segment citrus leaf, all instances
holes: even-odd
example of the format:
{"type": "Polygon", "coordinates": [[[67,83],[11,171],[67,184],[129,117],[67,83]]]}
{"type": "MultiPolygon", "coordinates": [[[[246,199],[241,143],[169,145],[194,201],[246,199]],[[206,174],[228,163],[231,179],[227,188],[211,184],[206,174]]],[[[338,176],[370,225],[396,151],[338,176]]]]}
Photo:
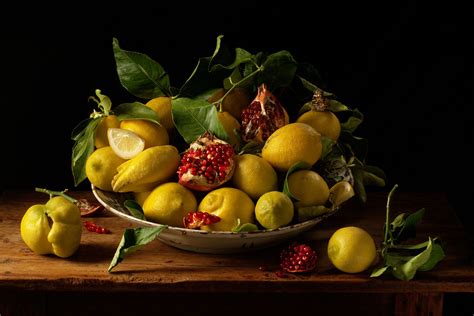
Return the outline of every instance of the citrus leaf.
{"type": "Polygon", "coordinates": [[[272,54],[268,56],[262,64],[263,70],[258,74],[257,78],[257,82],[259,86],[264,83],[266,83],[270,91],[276,90],[277,88],[286,87],[290,85],[295,75],[297,67],[297,64],[292,55],[287,51],[283,50],[272,54]]]}
{"type": "Polygon", "coordinates": [[[311,110],[311,103],[313,102],[309,101],[305,103],[304,103],[302,107],[300,109],[298,113],[298,117],[299,116],[302,114],[311,110]]]}
{"type": "Polygon", "coordinates": [[[314,205],[316,206],[300,207],[297,210],[298,218],[298,222],[303,222],[317,217],[327,213],[331,211],[331,209],[323,205],[314,205]]]}
{"type": "Polygon", "coordinates": [[[323,96],[326,97],[334,97],[334,94],[323,90],[324,89],[321,89],[317,86],[311,82],[300,76],[298,76],[302,83],[305,88],[312,93],[313,93],[317,90],[322,90],[323,92],[323,96]]]}
{"type": "Polygon", "coordinates": [[[118,41],[115,37],[113,40],[113,49],[116,63],[116,67],[120,82],[125,89],[135,96],[146,99],[150,99],[158,97],[171,95],[170,88],[170,82],[168,73],[165,71],[161,65],[146,55],[141,53],[123,50],[119,45],[118,41]]]}
{"type": "Polygon", "coordinates": [[[196,100],[188,98],[177,98],[172,100],[172,112],[174,121],[177,129],[180,134],[188,144],[194,141],[206,132],[210,132],[219,138],[227,141],[229,138],[225,130],[219,120],[218,120],[216,107],[208,102],[203,100],[196,100]]]}
{"type": "Polygon", "coordinates": [[[264,143],[259,142],[251,140],[243,146],[240,150],[238,154],[241,155],[247,153],[256,154],[261,153],[263,146],[264,148],[264,143]]]}
{"type": "Polygon", "coordinates": [[[365,186],[372,185],[378,186],[379,187],[384,187],[385,185],[385,180],[369,172],[365,171],[365,168],[363,171],[363,182],[365,186]]]}
{"type": "Polygon", "coordinates": [[[114,108],[114,112],[117,117],[119,121],[125,120],[140,119],[147,120],[159,124],[159,118],[156,112],[142,103],[140,102],[135,102],[131,103],[123,103],[114,108]]]}
{"type": "Polygon", "coordinates": [[[332,112],[338,112],[349,111],[350,109],[345,105],[338,101],[333,99],[329,99],[328,102],[329,106],[328,104],[327,110],[331,111],[332,112]]]}
{"type": "Polygon", "coordinates": [[[408,215],[404,216],[404,220],[402,224],[393,231],[392,234],[394,242],[399,242],[404,241],[408,239],[416,237],[416,225],[421,222],[425,211],[424,207],[416,212],[408,215]]]}
{"type": "Polygon", "coordinates": [[[362,113],[357,109],[351,110],[352,116],[350,116],[346,122],[342,123],[341,124],[341,130],[346,132],[353,133],[356,129],[362,122],[364,117],[362,113]]]}
{"type": "Polygon", "coordinates": [[[299,170],[308,169],[312,166],[304,162],[298,162],[296,163],[290,167],[286,174],[283,186],[283,191],[287,196],[296,201],[299,201],[296,197],[291,194],[288,183],[288,177],[293,173],[299,170]]]}
{"type": "Polygon", "coordinates": [[[375,268],[372,272],[370,276],[371,277],[378,277],[382,275],[386,272],[389,267],[390,266],[384,266],[375,268]]]}
{"type": "Polygon", "coordinates": [[[236,48],[234,54],[233,54],[227,49],[221,45],[223,35],[219,35],[217,38],[216,48],[213,55],[211,57],[208,68],[210,72],[221,69],[226,69],[231,70],[239,66],[240,64],[251,61],[253,57],[253,55],[244,49],[240,48],[236,48]]]}
{"type": "Polygon", "coordinates": [[[73,130],[73,140],[75,140],[72,150],[71,163],[71,167],[75,186],[78,186],[81,182],[87,178],[85,171],[85,165],[88,158],[94,150],[95,131],[96,131],[98,125],[103,117],[86,120],[79,123],[78,127],[84,127],[80,132],[77,127],[73,130]]]}
{"type": "Polygon", "coordinates": [[[146,220],[141,206],[134,200],[126,200],[124,203],[124,205],[133,217],[143,220],[146,220]]]}
{"type": "Polygon", "coordinates": [[[330,154],[333,148],[333,146],[337,143],[333,140],[325,136],[321,136],[322,149],[321,158],[319,159],[323,160],[328,156],[326,155],[330,154]]]}
{"type": "Polygon", "coordinates": [[[99,99],[98,106],[102,111],[105,115],[109,115],[109,113],[112,107],[112,103],[109,97],[101,93],[101,90],[97,89],[95,90],[96,94],[99,99]]]}
{"type": "Polygon", "coordinates": [[[412,279],[415,275],[419,267],[423,266],[423,265],[429,261],[433,245],[431,237],[426,248],[426,249],[419,254],[413,257],[404,263],[398,265],[392,266],[392,273],[396,278],[407,281],[412,279]]]}
{"type": "Polygon", "coordinates": [[[108,268],[108,273],[121,262],[123,261],[125,257],[136,251],[140,249],[147,244],[155,239],[163,230],[168,227],[164,225],[160,225],[159,227],[142,227],[131,229],[126,229],[119,244],[112,260],[108,268]]]}
{"type": "Polygon", "coordinates": [[[428,271],[432,269],[445,257],[445,253],[442,247],[437,243],[433,243],[432,249],[430,254],[430,258],[422,265],[418,268],[418,271],[428,271]]]}

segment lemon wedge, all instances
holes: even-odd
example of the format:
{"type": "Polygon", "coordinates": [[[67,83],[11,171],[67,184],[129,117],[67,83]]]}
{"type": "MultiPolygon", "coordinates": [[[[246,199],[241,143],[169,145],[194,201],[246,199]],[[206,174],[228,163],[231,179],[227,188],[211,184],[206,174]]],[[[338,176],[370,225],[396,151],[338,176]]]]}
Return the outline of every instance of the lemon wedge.
{"type": "Polygon", "coordinates": [[[110,146],[117,156],[124,159],[130,159],[134,157],[143,151],[145,146],[145,141],[138,135],[131,131],[119,128],[108,128],[107,135],[110,146]]]}

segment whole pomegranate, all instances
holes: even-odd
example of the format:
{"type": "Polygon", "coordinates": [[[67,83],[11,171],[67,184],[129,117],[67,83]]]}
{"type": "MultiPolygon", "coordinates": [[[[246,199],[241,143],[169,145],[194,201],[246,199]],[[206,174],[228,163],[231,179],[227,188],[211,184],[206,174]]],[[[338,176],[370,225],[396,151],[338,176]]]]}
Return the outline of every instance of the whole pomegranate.
{"type": "Polygon", "coordinates": [[[258,89],[258,93],[254,100],[247,107],[243,109],[241,117],[242,119],[242,137],[245,142],[252,140],[260,142],[264,142],[275,130],[289,123],[289,118],[287,112],[278,100],[267,88],[265,84],[262,84],[258,89]]]}
{"type": "Polygon", "coordinates": [[[235,167],[234,157],[235,153],[231,145],[209,133],[205,133],[192,143],[187,151],[183,154],[178,171],[179,183],[188,188],[199,191],[209,191],[221,185],[227,181],[232,177],[235,167]]]}

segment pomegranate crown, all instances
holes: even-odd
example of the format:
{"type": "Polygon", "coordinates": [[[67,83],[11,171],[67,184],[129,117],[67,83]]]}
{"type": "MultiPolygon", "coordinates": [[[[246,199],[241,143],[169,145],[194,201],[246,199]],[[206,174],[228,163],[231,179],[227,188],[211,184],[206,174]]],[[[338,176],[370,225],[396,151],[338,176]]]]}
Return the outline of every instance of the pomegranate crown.
{"type": "Polygon", "coordinates": [[[324,95],[324,91],[318,88],[317,87],[313,95],[311,103],[311,107],[313,110],[320,111],[326,111],[329,105],[327,99],[324,95]]]}

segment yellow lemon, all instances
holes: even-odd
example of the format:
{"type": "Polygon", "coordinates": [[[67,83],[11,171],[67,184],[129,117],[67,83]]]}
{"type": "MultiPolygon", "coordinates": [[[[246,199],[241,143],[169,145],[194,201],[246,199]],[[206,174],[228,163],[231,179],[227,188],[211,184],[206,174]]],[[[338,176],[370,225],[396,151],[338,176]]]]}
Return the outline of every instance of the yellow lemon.
{"type": "MultiPolygon", "coordinates": [[[[229,113],[240,122],[241,120],[241,114],[243,109],[250,104],[252,100],[248,92],[245,88],[237,87],[232,90],[225,98],[222,103],[222,110],[229,113]]],[[[222,87],[214,93],[208,100],[211,103],[215,102],[224,96],[226,92],[222,87]]]]}
{"type": "Polygon", "coordinates": [[[339,120],[335,114],[329,111],[316,111],[312,110],[302,114],[296,121],[296,122],[308,124],[312,127],[323,136],[325,136],[335,141],[338,139],[341,131],[341,126],[339,120]]]}
{"type": "Polygon", "coordinates": [[[347,273],[358,273],[364,271],[369,268],[376,258],[376,248],[375,243],[371,235],[366,231],[358,227],[350,226],[338,229],[330,238],[327,250],[329,259],[336,268],[347,273]]]}
{"type": "Polygon", "coordinates": [[[235,188],[226,187],[211,191],[203,198],[198,207],[198,211],[207,212],[217,216],[221,219],[219,222],[206,226],[201,227],[201,229],[211,231],[230,231],[236,226],[240,219],[240,224],[250,223],[254,223],[254,211],[255,205],[248,195],[244,192],[235,188]]]}
{"type": "Polygon", "coordinates": [[[324,205],[328,200],[330,192],[329,188],[325,180],[316,172],[309,170],[300,170],[291,174],[288,178],[288,186],[292,195],[299,200],[299,201],[294,204],[298,207],[324,205]]]}
{"type": "Polygon", "coordinates": [[[131,131],[119,128],[109,128],[107,133],[109,141],[110,146],[116,154],[120,157],[124,159],[130,159],[134,157],[144,150],[145,144],[144,140],[138,135],[131,131]]]}
{"type": "Polygon", "coordinates": [[[298,162],[303,162],[309,165],[315,164],[320,158],[322,150],[321,138],[320,134],[307,124],[301,123],[291,123],[276,130],[267,140],[262,150],[262,157],[278,170],[285,172],[293,165],[298,162]]]}
{"type": "Polygon", "coordinates": [[[167,132],[164,126],[145,120],[125,120],[120,122],[120,128],[131,131],[135,133],[145,141],[145,149],[156,146],[165,145],[169,144],[169,137],[167,132]]]}
{"type": "Polygon", "coordinates": [[[99,123],[95,132],[95,140],[94,138],[96,148],[101,148],[107,146],[109,146],[108,135],[107,137],[107,132],[109,128],[118,128],[120,124],[116,116],[114,115],[109,115],[101,119],[100,123],[99,123]]]}
{"type": "Polygon", "coordinates": [[[174,128],[174,123],[172,117],[172,110],[171,97],[161,96],[150,100],[144,105],[154,110],[157,114],[159,118],[161,124],[165,127],[168,132],[171,132],[174,128]]]}
{"type": "Polygon", "coordinates": [[[217,112],[217,115],[218,119],[224,128],[226,132],[229,137],[229,143],[235,147],[233,148],[238,148],[240,144],[239,138],[237,137],[236,133],[238,133],[240,129],[240,124],[232,115],[227,112],[217,112]]]}
{"type": "Polygon", "coordinates": [[[277,190],[277,173],[269,163],[259,156],[251,154],[244,154],[236,157],[235,158],[236,165],[232,179],[232,182],[235,187],[245,192],[253,199],[257,199],[265,193],[268,192],[277,190]]]}
{"type": "Polygon", "coordinates": [[[108,191],[112,191],[112,180],[117,173],[117,167],[127,161],[117,156],[110,146],[106,146],[95,150],[88,158],[86,162],[85,172],[87,177],[92,184],[102,190],[108,191]]]}
{"type": "Polygon", "coordinates": [[[146,219],[158,223],[178,227],[183,227],[183,219],[189,211],[196,211],[197,202],[192,192],[178,183],[170,182],[157,186],[145,200],[143,204],[143,209],[146,219]]]}
{"type": "Polygon", "coordinates": [[[259,198],[256,204],[255,211],[256,218],[259,223],[264,227],[268,229],[274,229],[288,225],[292,221],[294,214],[294,207],[292,202],[290,198],[285,194],[281,192],[277,191],[272,191],[264,194],[259,198]]]}
{"type": "Polygon", "coordinates": [[[145,191],[141,192],[135,192],[133,193],[135,201],[143,208],[144,201],[145,201],[147,197],[151,194],[152,191],[145,191]]]}

